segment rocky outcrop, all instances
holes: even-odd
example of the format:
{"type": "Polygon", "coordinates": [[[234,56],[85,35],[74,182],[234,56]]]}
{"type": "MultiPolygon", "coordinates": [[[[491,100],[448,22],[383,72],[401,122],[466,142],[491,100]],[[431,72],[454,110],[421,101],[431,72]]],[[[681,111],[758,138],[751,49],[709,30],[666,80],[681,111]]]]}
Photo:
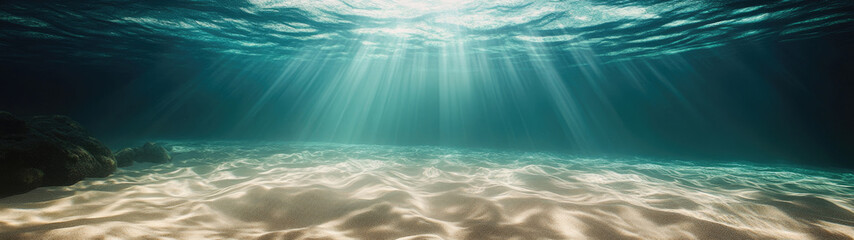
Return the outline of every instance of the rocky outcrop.
{"type": "Polygon", "coordinates": [[[140,147],[122,149],[115,154],[119,167],[131,166],[135,162],[167,163],[171,161],[171,157],[165,148],[154,143],[148,142],[140,147]]]}
{"type": "Polygon", "coordinates": [[[23,193],[41,186],[60,186],[73,184],[87,177],[105,177],[116,171],[116,164],[115,159],[111,151],[99,141],[90,135],[80,124],[65,116],[38,116],[25,120],[20,119],[7,112],[0,112],[0,197],[16,194],[23,193]]]}
{"type": "Polygon", "coordinates": [[[132,148],[126,148],[121,150],[114,153],[115,158],[117,162],[117,166],[120,167],[126,167],[131,166],[133,165],[133,161],[132,157],[135,153],[134,149],[132,148]]]}

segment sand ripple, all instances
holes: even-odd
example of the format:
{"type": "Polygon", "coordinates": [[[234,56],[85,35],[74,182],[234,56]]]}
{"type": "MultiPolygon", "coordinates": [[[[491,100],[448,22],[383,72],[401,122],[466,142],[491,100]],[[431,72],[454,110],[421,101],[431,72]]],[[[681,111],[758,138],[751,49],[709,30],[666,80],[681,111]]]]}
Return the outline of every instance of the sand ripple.
{"type": "Polygon", "coordinates": [[[737,164],[719,165],[627,159],[587,159],[541,153],[502,152],[428,147],[402,147],[300,143],[216,143],[172,142],[176,162],[166,165],[138,165],[102,179],[88,179],[72,186],[40,188],[26,194],[0,199],[0,239],[628,239],[853,239],[854,230],[854,175],[801,169],[737,164]]]}

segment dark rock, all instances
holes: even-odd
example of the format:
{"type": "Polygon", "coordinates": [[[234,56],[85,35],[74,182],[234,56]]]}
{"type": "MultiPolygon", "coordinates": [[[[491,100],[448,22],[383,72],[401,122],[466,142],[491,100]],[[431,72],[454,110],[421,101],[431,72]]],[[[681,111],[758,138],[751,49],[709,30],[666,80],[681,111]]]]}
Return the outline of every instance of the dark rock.
{"type": "Polygon", "coordinates": [[[136,161],[145,162],[164,163],[171,162],[172,158],[171,157],[164,147],[150,142],[144,144],[140,150],[138,150],[139,157],[136,161]]]}
{"type": "Polygon", "coordinates": [[[0,197],[22,193],[41,186],[61,186],[73,184],[87,177],[106,177],[116,170],[116,163],[111,151],[91,135],[76,122],[65,116],[37,116],[25,121],[17,118],[6,112],[0,112],[0,197]]]}
{"type": "Polygon", "coordinates": [[[120,167],[125,167],[132,166],[133,164],[133,159],[135,156],[136,151],[132,148],[124,148],[114,154],[117,162],[117,166],[120,167]]]}
{"type": "Polygon", "coordinates": [[[166,163],[171,162],[171,157],[165,148],[154,143],[148,142],[140,147],[130,148],[126,148],[116,152],[116,158],[120,167],[131,166],[134,161],[140,162],[166,163]]]}
{"type": "Polygon", "coordinates": [[[11,113],[5,112],[0,111],[0,136],[15,134],[23,134],[27,131],[25,122],[19,119],[15,118],[11,113]]]}

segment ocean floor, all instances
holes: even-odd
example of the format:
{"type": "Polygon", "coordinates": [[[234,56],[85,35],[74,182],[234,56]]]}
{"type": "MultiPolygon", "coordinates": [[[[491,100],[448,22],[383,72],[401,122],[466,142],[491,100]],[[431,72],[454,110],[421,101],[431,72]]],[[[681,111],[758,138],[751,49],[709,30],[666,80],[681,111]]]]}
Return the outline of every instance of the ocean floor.
{"type": "Polygon", "coordinates": [[[136,164],[102,179],[87,179],[68,187],[43,187],[24,194],[0,199],[0,239],[850,239],[854,238],[854,174],[750,164],[718,164],[638,159],[581,158],[557,154],[432,147],[408,147],[306,143],[188,142],[164,142],[174,156],[173,163],[164,165],[136,164]]]}

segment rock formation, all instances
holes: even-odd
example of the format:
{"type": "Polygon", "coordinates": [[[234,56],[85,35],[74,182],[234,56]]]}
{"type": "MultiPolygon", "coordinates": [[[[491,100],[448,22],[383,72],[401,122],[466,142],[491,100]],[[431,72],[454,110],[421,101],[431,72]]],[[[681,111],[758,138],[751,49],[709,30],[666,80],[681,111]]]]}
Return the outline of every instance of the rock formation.
{"type": "Polygon", "coordinates": [[[116,171],[116,161],[111,151],[99,141],[90,135],[80,124],[65,116],[38,116],[25,120],[20,119],[7,112],[0,111],[0,197],[27,192],[35,188],[43,186],[56,186],[71,185],[87,177],[105,177],[116,171]]]}
{"type": "Polygon", "coordinates": [[[119,167],[131,166],[134,161],[139,162],[143,162],[164,163],[171,162],[171,157],[164,147],[150,142],[148,142],[140,147],[122,149],[115,154],[119,167]]]}

